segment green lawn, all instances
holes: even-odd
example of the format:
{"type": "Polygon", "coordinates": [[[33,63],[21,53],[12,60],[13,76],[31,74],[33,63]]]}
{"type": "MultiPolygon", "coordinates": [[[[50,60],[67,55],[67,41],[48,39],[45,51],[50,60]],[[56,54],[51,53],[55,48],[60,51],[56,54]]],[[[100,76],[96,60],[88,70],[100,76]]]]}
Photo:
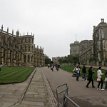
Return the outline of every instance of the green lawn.
{"type": "MultiPolygon", "coordinates": [[[[63,64],[62,66],[61,64],[61,69],[65,70],[65,71],[73,73],[74,66],[73,66],[69,64],[63,64]]],[[[96,81],[97,77],[97,69],[95,68],[93,68],[94,74],[94,78],[96,81]]],[[[103,73],[105,73],[105,70],[102,70],[103,73]]],[[[103,75],[103,80],[105,77],[105,75],[103,75]]],[[[87,71],[88,73],[88,69],[89,69],[87,66],[87,71]]],[[[82,76],[82,71],[80,71],[81,73],[82,76]]]]}
{"type": "Polygon", "coordinates": [[[62,64],[61,66],[61,70],[62,69],[68,72],[72,72],[73,74],[73,71],[74,67],[68,64],[62,64]]]}
{"type": "Polygon", "coordinates": [[[34,69],[33,67],[2,67],[0,73],[0,84],[6,84],[15,83],[19,83],[25,81],[27,79],[34,69]]]}

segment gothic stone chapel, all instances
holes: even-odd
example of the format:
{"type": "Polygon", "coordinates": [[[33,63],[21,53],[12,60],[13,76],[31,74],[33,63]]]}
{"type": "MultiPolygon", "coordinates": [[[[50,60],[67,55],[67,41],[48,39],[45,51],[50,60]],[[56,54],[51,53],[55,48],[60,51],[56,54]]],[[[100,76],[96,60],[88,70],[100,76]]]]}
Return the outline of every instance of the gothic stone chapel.
{"type": "Polygon", "coordinates": [[[30,34],[32,35],[26,34],[28,35],[20,35],[18,30],[17,32],[16,30],[16,34],[15,35],[13,29],[11,34],[10,32],[9,34],[9,28],[7,28],[7,31],[5,31],[3,30],[3,26],[2,24],[0,31],[0,65],[11,66],[44,66],[44,55],[43,50],[40,46],[40,49],[37,45],[37,48],[34,43],[34,35],[30,34]]]}

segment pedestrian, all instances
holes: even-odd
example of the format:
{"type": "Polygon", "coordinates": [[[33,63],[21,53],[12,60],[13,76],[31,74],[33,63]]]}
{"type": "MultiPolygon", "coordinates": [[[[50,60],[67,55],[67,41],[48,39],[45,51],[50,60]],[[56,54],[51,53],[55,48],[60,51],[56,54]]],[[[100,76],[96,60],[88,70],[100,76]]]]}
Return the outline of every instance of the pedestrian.
{"type": "Polygon", "coordinates": [[[55,64],[55,67],[58,72],[59,69],[59,64],[55,64]]]}
{"type": "Polygon", "coordinates": [[[58,71],[60,68],[60,64],[58,64],[58,71]]]}
{"type": "Polygon", "coordinates": [[[86,74],[87,76],[86,69],[85,64],[84,66],[83,64],[82,71],[82,77],[85,81],[86,79],[86,74]]]}
{"type": "Polygon", "coordinates": [[[103,80],[102,76],[103,74],[100,66],[97,71],[97,80],[98,84],[97,89],[98,91],[101,84],[101,90],[105,90],[103,88],[103,80]]]}
{"type": "Polygon", "coordinates": [[[50,66],[50,64],[48,64],[48,69],[50,66]]]}
{"type": "Polygon", "coordinates": [[[105,89],[107,89],[107,71],[106,69],[105,76],[105,89]]]}
{"type": "Polygon", "coordinates": [[[80,73],[80,69],[79,65],[75,68],[76,74],[76,80],[79,81],[80,73]]]}
{"type": "Polygon", "coordinates": [[[93,69],[92,65],[88,70],[88,79],[87,77],[88,82],[86,86],[88,89],[89,87],[89,85],[92,81],[92,88],[95,88],[94,83],[93,75],[94,75],[93,69]]]}
{"type": "Polygon", "coordinates": [[[73,70],[73,72],[72,77],[76,77],[76,65],[73,70]]]}
{"type": "Polygon", "coordinates": [[[53,71],[54,65],[52,64],[50,68],[51,68],[52,72],[53,71]]]}

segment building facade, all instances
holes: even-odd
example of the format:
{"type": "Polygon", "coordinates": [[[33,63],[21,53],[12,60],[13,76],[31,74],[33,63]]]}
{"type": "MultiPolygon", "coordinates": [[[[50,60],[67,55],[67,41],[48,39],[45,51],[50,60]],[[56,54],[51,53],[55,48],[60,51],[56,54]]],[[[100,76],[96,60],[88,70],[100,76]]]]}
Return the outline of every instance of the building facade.
{"type": "Polygon", "coordinates": [[[80,42],[79,47],[79,60],[81,64],[89,64],[90,63],[93,56],[93,49],[92,51],[93,47],[92,49],[93,45],[93,40],[84,40],[80,42]]]}
{"type": "Polygon", "coordinates": [[[94,44],[93,45],[94,53],[94,57],[97,62],[97,64],[106,65],[107,65],[107,23],[104,22],[104,19],[101,19],[101,22],[96,26],[94,26],[93,31],[93,38],[94,44]]]}
{"type": "Polygon", "coordinates": [[[79,57],[79,62],[82,64],[86,64],[87,63],[88,64],[89,63],[92,56],[92,51],[93,53],[92,48],[93,44],[93,40],[84,40],[80,42],[81,43],[77,42],[77,41],[71,44],[70,45],[70,55],[74,56],[79,57]]]}
{"type": "Polygon", "coordinates": [[[35,47],[34,40],[34,35],[19,35],[19,31],[15,32],[17,33],[15,35],[13,30],[12,33],[9,33],[9,29],[7,27],[7,31],[4,31],[3,28],[3,24],[0,30],[0,64],[7,66],[38,66],[42,65],[42,67],[45,63],[43,50],[42,48],[35,47]]]}
{"type": "Polygon", "coordinates": [[[70,55],[75,56],[79,55],[79,43],[80,42],[76,41],[75,42],[70,44],[70,55]]]}
{"type": "MultiPolygon", "coordinates": [[[[85,40],[81,41],[78,45],[79,45],[79,60],[81,64],[88,64],[99,65],[103,65],[103,66],[107,65],[107,23],[104,22],[104,19],[101,19],[101,21],[98,25],[93,27],[93,40],[85,40]]],[[[75,50],[77,49],[76,47],[72,45],[73,46],[70,46],[70,52],[71,56],[73,54],[71,53],[76,54],[72,52],[71,51],[71,50],[75,50]]]]}

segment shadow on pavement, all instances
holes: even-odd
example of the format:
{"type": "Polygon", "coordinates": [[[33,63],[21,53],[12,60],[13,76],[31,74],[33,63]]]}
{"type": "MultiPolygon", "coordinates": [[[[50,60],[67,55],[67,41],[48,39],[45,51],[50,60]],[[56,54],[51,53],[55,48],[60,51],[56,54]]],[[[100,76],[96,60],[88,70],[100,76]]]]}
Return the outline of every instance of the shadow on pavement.
{"type": "MultiPolygon", "coordinates": [[[[92,105],[90,102],[82,100],[78,98],[71,98],[81,107],[105,107],[107,106],[99,105],[92,105]]],[[[70,103],[69,104],[68,102],[69,106],[70,107],[70,103]]]]}

